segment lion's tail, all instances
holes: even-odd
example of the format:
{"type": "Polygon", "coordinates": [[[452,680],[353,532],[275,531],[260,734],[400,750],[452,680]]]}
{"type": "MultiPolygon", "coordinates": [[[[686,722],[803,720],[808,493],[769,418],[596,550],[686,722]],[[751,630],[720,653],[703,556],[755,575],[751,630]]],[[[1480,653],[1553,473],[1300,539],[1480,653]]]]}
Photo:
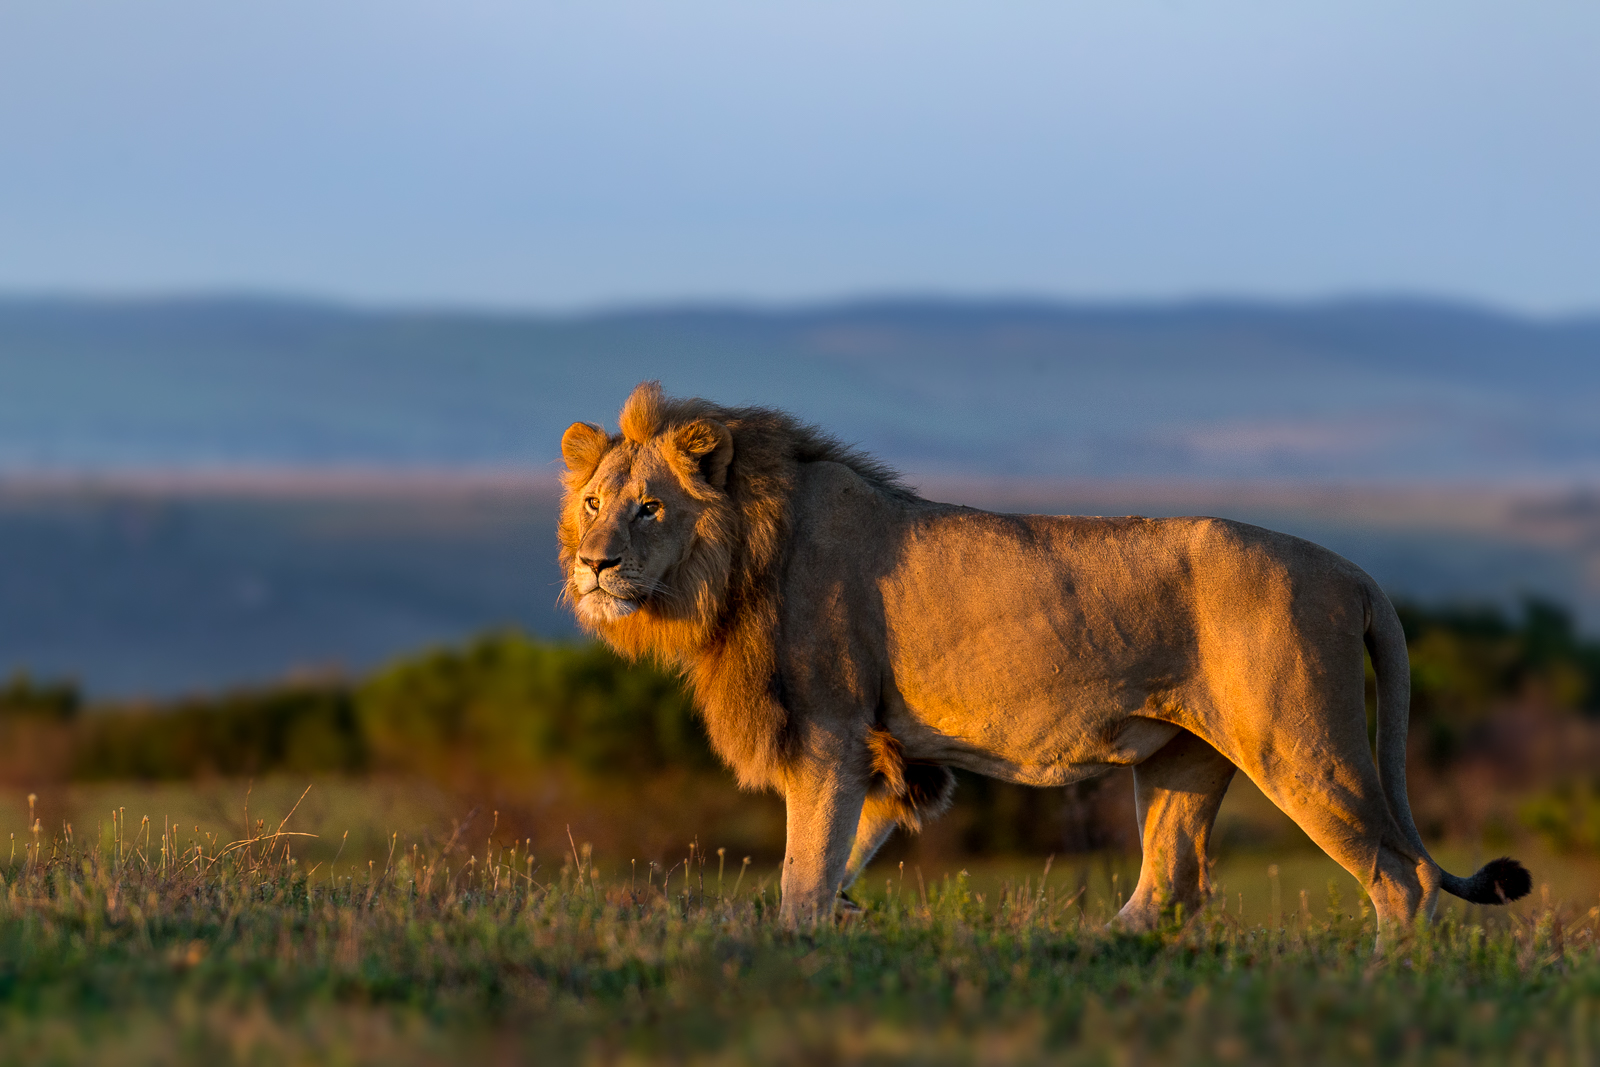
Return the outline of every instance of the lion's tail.
{"type": "MultiPolygon", "coordinates": [[[[1412,816],[1406,786],[1406,751],[1409,726],[1410,668],[1404,631],[1394,607],[1380,589],[1368,580],[1368,624],[1363,638],[1372,661],[1377,683],[1377,765],[1388,808],[1402,832],[1420,856],[1431,860],[1412,816]]],[[[1507,856],[1489,862],[1468,879],[1440,870],[1440,887],[1453,895],[1478,904],[1501,904],[1524,897],[1531,889],[1531,876],[1521,863],[1507,856]]]]}

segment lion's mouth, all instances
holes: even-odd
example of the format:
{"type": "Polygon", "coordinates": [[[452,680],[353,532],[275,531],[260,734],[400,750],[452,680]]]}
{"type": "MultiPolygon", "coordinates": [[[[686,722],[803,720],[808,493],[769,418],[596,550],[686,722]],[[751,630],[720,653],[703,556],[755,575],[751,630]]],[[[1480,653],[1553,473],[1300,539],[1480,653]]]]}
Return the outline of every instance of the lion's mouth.
{"type": "Polygon", "coordinates": [[[597,586],[593,590],[580,595],[576,606],[579,613],[586,618],[595,621],[611,621],[625,617],[637,611],[641,604],[636,600],[617,595],[597,586]]]}

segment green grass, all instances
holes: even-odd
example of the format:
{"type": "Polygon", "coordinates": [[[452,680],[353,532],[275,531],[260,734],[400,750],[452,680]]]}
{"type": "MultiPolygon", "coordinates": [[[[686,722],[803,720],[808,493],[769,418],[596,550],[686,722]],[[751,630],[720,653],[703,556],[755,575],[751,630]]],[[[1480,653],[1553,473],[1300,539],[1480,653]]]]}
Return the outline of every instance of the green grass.
{"type": "Polygon", "coordinates": [[[1121,936],[1103,928],[1137,865],[1122,858],[1030,865],[943,876],[883,864],[862,881],[867,914],[844,925],[792,933],[776,924],[773,872],[710,854],[666,871],[590,862],[584,851],[532,860],[512,842],[393,839],[393,856],[301,860],[301,847],[329,843],[275,835],[281,815],[239,838],[108,816],[93,833],[22,835],[17,855],[0,873],[0,1063],[566,1062],[1267,1063],[1584,1063],[1600,1041],[1599,909],[1538,900],[1521,910],[1454,909],[1374,957],[1372,927],[1353,882],[1299,892],[1327,870],[1301,856],[1268,875],[1264,856],[1239,856],[1218,868],[1227,891],[1207,913],[1153,936],[1121,936]]]}

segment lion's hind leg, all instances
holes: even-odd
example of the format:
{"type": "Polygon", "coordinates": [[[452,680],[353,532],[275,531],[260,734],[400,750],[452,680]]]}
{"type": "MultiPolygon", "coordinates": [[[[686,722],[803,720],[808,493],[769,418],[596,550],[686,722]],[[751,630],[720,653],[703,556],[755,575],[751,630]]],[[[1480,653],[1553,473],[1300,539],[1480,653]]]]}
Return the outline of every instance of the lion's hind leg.
{"type": "Polygon", "coordinates": [[[1318,846],[1360,882],[1373,906],[1380,927],[1409,924],[1420,915],[1432,916],[1441,872],[1425,854],[1419,854],[1390,813],[1366,739],[1364,715],[1356,711],[1341,715],[1316,712],[1298,717],[1298,729],[1259,734],[1253,745],[1240,744],[1241,766],[1269,798],[1307,833],[1318,846]]]}
{"type": "Polygon", "coordinates": [[[1133,894],[1113,922],[1125,931],[1154,930],[1166,916],[1179,912],[1191,916],[1209,900],[1211,893],[1207,855],[1208,840],[1219,808],[1236,769],[1231,762],[1194,734],[1182,731],[1171,741],[1134,768],[1136,803],[1143,853],[1139,882],[1133,894]]]}
{"type": "Polygon", "coordinates": [[[897,826],[919,833],[925,820],[935,818],[949,807],[954,791],[954,774],[946,767],[905,761],[901,746],[887,731],[880,728],[872,730],[868,740],[874,780],[864,804],[841,890],[849,889],[897,826]]]}
{"type": "Polygon", "coordinates": [[[892,799],[881,795],[869,795],[864,806],[841,888],[841,893],[848,891],[898,825],[897,806],[892,799]]]}

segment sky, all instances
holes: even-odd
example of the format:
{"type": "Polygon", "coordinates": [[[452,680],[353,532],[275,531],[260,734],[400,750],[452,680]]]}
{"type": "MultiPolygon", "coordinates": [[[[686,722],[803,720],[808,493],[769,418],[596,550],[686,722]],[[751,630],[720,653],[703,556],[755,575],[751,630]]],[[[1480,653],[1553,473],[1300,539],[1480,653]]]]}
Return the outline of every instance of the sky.
{"type": "Polygon", "coordinates": [[[556,310],[673,301],[798,302],[868,294],[1018,295],[1122,301],[1227,296],[1291,299],[1394,292],[1477,300],[1536,314],[1600,311],[1600,6],[1587,2],[1289,2],[750,0],[451,0],[275,0],[271,4],[193,0],[0,0],[0,292],[126,295],[229,291],[315,296],[381,305],[437,304],[556,310]]]}

